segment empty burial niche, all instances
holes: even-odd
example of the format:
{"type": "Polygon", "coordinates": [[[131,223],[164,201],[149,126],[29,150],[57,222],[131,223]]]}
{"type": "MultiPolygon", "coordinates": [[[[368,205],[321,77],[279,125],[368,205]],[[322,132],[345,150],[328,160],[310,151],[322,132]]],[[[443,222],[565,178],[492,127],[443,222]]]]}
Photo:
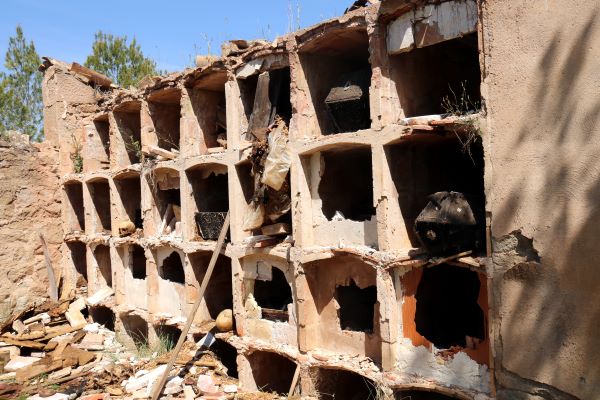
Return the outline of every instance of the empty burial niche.
{"type": "MultiPolygon", "coordinates": [[[[204,300],[210,316],[213,321],[223,309],[232,309],[233,305],[232,284],[232,277],[231,262],[229,258],[219,253],[210,281],[210,285],[205,289],[204,300]]],[[[188,255],[195,279],[199,287],[203,280],[211,258],[211,253],[205,252],[196,252],[188,255]]]]}
{"type": "Polygon", "coordinates": [[[164,259],[158,270],[159,275],[162,279],[181,284],[185,284],[185,274],[183,264],[180,256],[178,252],[173,251],[168,257],[164,259]]]}
{"type": "Polygon", "coordinates": [[[263,392],[275,392],[281,394],[287,394],[290,388],[296,367],[296,363],[284,356],[272,352],[260,351],[255,351],[247,357],[250,365],[255,384],[263,392]]]}
{"type": "Polygon", "coordinates": [[[439,349],[447,349],[453,346],[466,347],[472,347],[486,338],[484,313],[478,302],[481,286],[480,279],[477,273],[466,268],[446,264],[442,264],[424,270],[416,291],[416,306],[415,317],[416,331],[439,349]]]}
{"type": "Polygon", "coordinates": [[[300,56],[303,72],[308,85],[313,105],[317,115],[318,124],[323,135],[347,132],[352,132],[370,127],[369,91],[371,76],[371,67],[369,61],[369,48],[367,31],[363,28],[347,28],[340,31],[332,31],[302,46],[300,56]]]}
{"type": "Polygon", "coordinates": [[[120,319],[124,329],[124,333],[133,344],[137,347],[141,347],[148,346],[149,340],[148,323],[141,317],[137,315],[133,314],[121,314],[120,319]]]}
{"type": "Polygon", "coordinates": [[[318,188],[318,195],[322,202],[322,213],[329,221],[344,219],[356,221],[368,221],[376,213],[373,204],[373,179],[371,161],[371,149],[367,147],[351,149],[340,151],[327,151],[321,153],[321,178],[318,188]]]}
{"type": "Polygon", "coordinates": [[[93,121],[94,127],[95,129],[93,133],[94,137],[92,142],[95,146],[88,147],[88,157],[97,161],[102,169],[106,169],[110,168],[110,133],[108,115],[104,115],[93,121]]]}
{"type": "Polygon", "coordinates": [[[105,245],[97,245],[93,252],[97,268],[99,273],[96,274],[100,286],[106,286],[112,288],[112,272],[111,263],[110,250],[109,246],[105,245]]]}
{"type": "Polygon", "coordinates": [[[104,306],[95,306],[89,308],[89,313],[92,321],[104,326],[107,329],[114,331],[115,329],[115,315],[113,311],[109,308],[104,306]]]}
{"type": "Polygon", "coordinates": [[[76,272],[80,275],[87,281],[88,278],[87,273],[86,248],[85,243],[78,241],[72,242],[67,242],[67,246],[70,252],[70,257],[76,272]]]}
{"type": "Polygon", "coordinates": [[[66,197],[66,212],[68,228],[70,232],[77,232],[75,231],[83,232],[85,228],[84,206],[83,201],[83,186],[81,182],[67,182],[64,186],[66,197]]]}
{"type": "Polygon", "coordinates": [[[110,189],[108,180],[100,178],[98,179],[87,183],[88,188],[92,201],[93,208],[92,212],[95,222],[95,233],[111,233],[111,208],[110,189]]]}
{"type": "Polygon", "coordinates": [[[252,140],[256,138],[257,132],[264,134],[267,127],[273,123],[278,115],[288,126],[291,118],[292,110],[290,96],[291,75],[289,67],[264,72],[259,75],[254,75],[247,78],[238,80],[244,112],[249,124],[248,131],[247,140],[252,140]]]}
{"type": "MultiPolygon", "coordinates": [[[[414,229],[416,219],[429,202],[429,196],[437,192],[452,191],[464,194],[477,222],[473,243],[467,250],[483,250],[485,246],[485,207],[483,145],[480,138],[476,138],[465,150],[463,143],[465,138],[456,136],[460,133],[449,133],[445,136],[425,133],[420,133],[385,147],[385,152],[390,172],[398,197],[398,205],[405,225],[406,233],[412,247],[418,247],[422,245],[414,229]]],[[[444,246],[456,253],[463,251],[452,243],[445,243],[444,246]]]]}
{"type": "Polygon", "coordinates": [[[376,389],[373,381],[358,374],[345,370],[320,368],[313,372],[315,389],[320,399],[366,399],[376,399],[376,389]]]}
{"type": "Polygon", "coordinates": [[[136,244],[133,244],[130,249],[130,261],[129,268],[131,269],[132,277],[135,279],[140,279],[142,280],[146,278],[146,260],[144,248],[136,244]]]}
{"type": "Polygon", "coordinates": [[[157,170],[152,174],[146,176],[149,181],[153,190],[153,197],[154,205],[158,214],[158,220],[155,221],[158,236],[171,233],[176,230],[176,223],[181,221],[181,208],[180,185],[179,172],[175,170],[165,169],[157,170]]]}
{"type": "Polygon", "coordinates": [[[455,400],[459,398],[449,396],[434,392],[422,390],[403,390],[401,391],[394,391],[394,399],[397,400],[455,400]]]}
{"type": "Polygon", "coordinates": [[[227,375],[234,378],[238,379],[237,360],[237,349],[225,341],[220,339],[216,339],[214,343],[210,346],[209,350],[213,352],[220,361],[227,369],[227,375]]]}
{"type": "Polygon", "coordinates": [[[263,264],[265,268],[259,268],[259,271],[270,271],[270,274],[261,277],[260,272],[258,277],[254,283],[254,298],[261,310],[263,319],[274,321],[289,322],[289,315],[288,306],[293,303],[292,291],[283,271],[276,267],[263,264]]]}
{"type": "Polygon", "coordinates": [[[400,102],[406,117],[436,114],[458,111],[462,113],[479,110],[481,101],[480,88],[480,71],[477,33],[472,33],[459,38],[443,42],[390,57],[391,68],[393,79],[401,84],[396,85],[400,102]]]}
{"type": "Polygon", "coordinates": [[[349,286],[337,286],[335,296],[339,305],[339,309],[338,313],[341,329],[361,332],[372,333],[374,325],[375,306],[377,301],[377,295],[376,286],[370,286],[363,288],[359,288],[351,278],[349,286]]]}
{"type": "Polygon", "coordinates": [[[126,154],[128,160],[130,164],[135,164],[141,162],[141,115],[140,117],[141,105],[139,102],[129,102],[121,105],[115,109],[113,113],[116,123],[117,131],[121,138],[120,145],[117,151],[122,154],[126,154]]]}
{"type": "Polygon", "coordinates": [[[160,324],[162,325],[155,325],[154,328],[155,333],[158,340],[158,344],[165,350],[171,350],[175,346],[179,339],[182,333],[180,329],[174,326],[160,324]]]}
{"type": "Polygon", "coordinates": [[[138,173],[134,173],[123,176],[114,177],[114,181],[123,211],[125,212],[127,218],[134,223],[136,228],[143,229],[143,223],[141,211],[141,188],[140,177],[138,173]]]}
{"type": "Polygon", "coordinates": [[[197,83],[195,87],[190,92],[190,99],[194,113],[203,136],[204,146],[207,148],[214,148],[221,147],[226,144],[227,134],[225,84],[227,80],[226,73],[214,73],[197,83]]]}
{"type": "Polygon", "coordinates": [[[216,240],[220,232],[226,214],[229,209],[228,192],[228,183],[227,166],[218,164],[211,164],[189,169],[186,173],[189,182],[192,188],[195,208],[196,233],[195,238],[200,238],[204,240],[216,240]]]}
{"type": "Polygon", "coordinates": [[[181,107],[181,91],[178,89],[166,89],[149,95],[148,106],[156,135],[158,147],[167,150],[180,150],[180,129],[181,107]]]}

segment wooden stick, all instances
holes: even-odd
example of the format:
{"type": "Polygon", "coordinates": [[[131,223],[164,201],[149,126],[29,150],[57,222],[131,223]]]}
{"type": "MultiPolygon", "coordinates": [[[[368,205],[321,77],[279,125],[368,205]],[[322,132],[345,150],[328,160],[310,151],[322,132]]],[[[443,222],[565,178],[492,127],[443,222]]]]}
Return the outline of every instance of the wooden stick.
{"type": "Polygon", "coordinates": [[[301,365],[297,364],[293,378],[288,394],[288,398],[290,398],[292,396],[297,384],[299,378],[300,370],[300,366],[301,365]]]}
{"type": "Polygon", "coordinates": [[[49,294],[50,298],[54,301],[58,301],[58,289],[56,279],[52,265],[50,256],[47,244],[43,235],[40,231],[39,236],[43,247],[46,266],[47,270],[49,285],[49,294]]]}
{"type": "Polygon", "coordinates": [[[228,212],[208,266],[206,273],[204,277],[199,291],[199,295],[190,312],[185,326],[180,335],[180,336],[165,370],[161,378],[154,387],[151,399],[153,400],[157,400],[160,395],[167,380],[170,372],[174,365],[178,355],[185,341],[195,316],[203,298],[219,254],[224,242],[230,223],[230,213],[228,212]]]}

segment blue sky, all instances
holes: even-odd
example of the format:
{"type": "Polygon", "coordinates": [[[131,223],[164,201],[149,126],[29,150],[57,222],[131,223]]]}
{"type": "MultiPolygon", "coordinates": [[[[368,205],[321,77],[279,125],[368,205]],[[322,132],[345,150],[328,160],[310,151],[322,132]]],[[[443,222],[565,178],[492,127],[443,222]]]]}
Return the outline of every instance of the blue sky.
{"type": "Polygon", "coordinates": [[[350,0],[215,0],[162,1],[106,0],[102,1],[32,0],[1,0],[0,23],[0,58],[3,65],[9,37],[14,35],[16,24],[22,25],[26,39],[34,41],[38,54],[70,62],[76,61],[82,63],[90,52],[95,32],[99,30],[116,35],[125,35],[129,38],[135,37],[145,54],[153,58],[161,69],[170,71],[179,70],[192,65],[194,54],[206,54],[209,46],[212,54],[220,54],[220,43],[230,39],[250,39],[264,37],[270,39],[288,32],[291,23],[294,28],[309,26],[319,21],[340,15],[354,1],[350,0]]]}

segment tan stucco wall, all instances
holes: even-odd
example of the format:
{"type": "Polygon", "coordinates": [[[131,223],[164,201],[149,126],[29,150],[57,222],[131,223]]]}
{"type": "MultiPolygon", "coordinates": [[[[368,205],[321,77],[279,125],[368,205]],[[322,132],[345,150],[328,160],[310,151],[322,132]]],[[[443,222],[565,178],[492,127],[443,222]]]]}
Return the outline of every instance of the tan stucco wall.
{"type": "Polygon", "coordinates": [[[524,392],[550,395],[554,398],[600,398],[600,276],[598,272],[600,224],[600,124],[600,24],[598,20],[599,3],[595,0],[527,0],[495,1],[481,3],[485,70],[483,90],[488,109],[488,127],[485,139],[487,202],[492,215],[492,231],[495,239],[494,280],[496,370],[499,385],[515,389],[497,393],[505,398],[522,398],[524,392]],[[506,236],[519,229],[523,236],[506,236]],[[535,250],[541,259],[538,264],[535,250]]]}
{"type": "Polygon", "coordinates": [[[43,303],[47,299],[48,291],[48,277],[42,244],[39,237],[39,233],[43,234],[47,243],[56,278],[60,279],[62,275],[60,267],[61,256],[60,249],[62,237],[59,177],[57,173],[58,151],[44,143],[34,145],[0,140],[0,324],[10,320],[12,315],[17,315],[34,305],[43,303]]]}

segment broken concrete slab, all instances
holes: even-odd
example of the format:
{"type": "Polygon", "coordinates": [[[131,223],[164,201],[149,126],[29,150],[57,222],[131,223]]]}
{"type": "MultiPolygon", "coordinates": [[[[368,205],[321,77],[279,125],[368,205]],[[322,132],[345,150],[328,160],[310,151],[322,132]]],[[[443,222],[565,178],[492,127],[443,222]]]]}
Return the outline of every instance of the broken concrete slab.
{"type": "Polygon", "coordinates": [[[23,368],[29,367],[40,360],[40,358],[34,357],[21,356],[17,356],[13,358],[5,365],[4,370],[10,372],[15,372],[23,368]]]}

